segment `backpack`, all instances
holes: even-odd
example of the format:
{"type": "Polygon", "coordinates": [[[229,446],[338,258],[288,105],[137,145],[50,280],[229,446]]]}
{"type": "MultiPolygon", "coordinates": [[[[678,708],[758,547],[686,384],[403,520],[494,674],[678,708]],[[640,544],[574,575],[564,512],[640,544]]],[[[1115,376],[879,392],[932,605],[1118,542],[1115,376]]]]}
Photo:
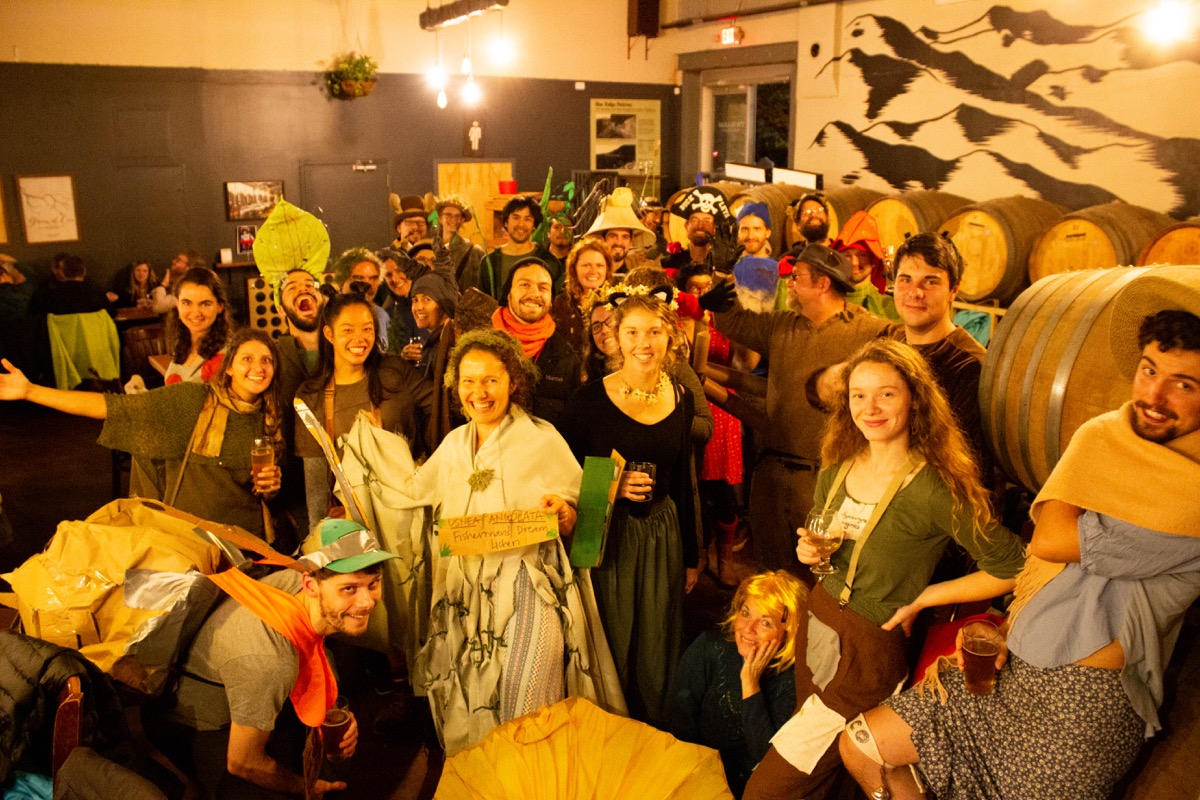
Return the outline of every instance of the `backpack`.
{"type": "Polygon", "coordinates": [[[171,683],[172,669],[221,595],[221,590],[204,576],[245,561],[238,547],[264,554],[267,562],[286,566],[292,562],[243,529],[206,521],[155,501],[134,498],[111,501],[82,521],[62,521],[45,549],[4,577],[12,586],[26,634],[79,651],[108,674],[144,694],[158,695],[171,683]]]}

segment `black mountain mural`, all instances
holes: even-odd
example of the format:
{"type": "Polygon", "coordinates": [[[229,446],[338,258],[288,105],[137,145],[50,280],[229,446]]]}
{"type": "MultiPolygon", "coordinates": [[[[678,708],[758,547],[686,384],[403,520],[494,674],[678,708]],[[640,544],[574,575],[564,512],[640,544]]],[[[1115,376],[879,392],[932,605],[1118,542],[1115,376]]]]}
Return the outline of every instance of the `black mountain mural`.
{"type": "MultiPolygon", "coordinates": [[[[986,154],[1008,175],[1049,200],[1075,209],[1120,198],[1116,189],[1136,181],[1143,195],[1157,185],[1175,197],[1172,207],[1160,209],[1181,218],[1200,213],[1200,138],[1160,136],[1146,127],[1160,121],[1132,113],[1127,118],[1083,103],[1066,103],[1072,78],[1077,88],[1101,82],[1118,72],[1137,71],[1174,63],[1200,63],[1200,43],[1188,42],[1169,50],[1147,46],[1132,16],[1099,25],[1074,24],[1044,11],[1020,12],[1006,6],[994,6],[976,20],[949,30],[913,29],[894,17],[862,14],[847,25],[854,46],[832,57],[820,70],[837,61],[849,64],[868,91],[862,118],[829,120],[815,137],[810,148],[852,147],[863,160],[865,169],[897,190],[942,187],[952,176],[961,181],[970,175],[979,154],[986,154]],[[980,61],[996,57],[995,41],[973,54],[971,48],[985,36],[998,37],[1006,48],[1018,41],[1034,56],[1008,76],[980,61]],[[1136,171],[1136,175],[1097,169],[1096,152],[1117,148],[1130,154],[1112,162],[1136,171]],[[912,100],[938,96],[938,104],[957,95],[956,104],[927,107],[921,118],[911,118],[912,100]],[[952,118],[964,139],[953,139],[929,125],[952,118]],[[968,152],[946,153],[947,148],[962,150],[964,144],[976,146],[968,152]],[[925,91],[935,83],[944,87],[936,92],[925,91]]],[[[1171,91],[1150,81],[1144,86],[1147,92],[1171,91]]]]}

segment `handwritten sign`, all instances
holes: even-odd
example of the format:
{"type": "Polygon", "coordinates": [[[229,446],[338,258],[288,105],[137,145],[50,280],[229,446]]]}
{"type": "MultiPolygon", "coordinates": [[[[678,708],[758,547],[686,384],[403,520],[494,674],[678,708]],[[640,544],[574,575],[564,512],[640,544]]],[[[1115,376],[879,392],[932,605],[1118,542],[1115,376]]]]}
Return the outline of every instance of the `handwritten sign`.
{"type": "Polygon", "coordinates": [[[536,509],[508,511],[446,518],[438,520],[439,551],[442,556],[474,555],[521,547],[546,541],[558,537],[557,518],[555,514],[536,509]]]}

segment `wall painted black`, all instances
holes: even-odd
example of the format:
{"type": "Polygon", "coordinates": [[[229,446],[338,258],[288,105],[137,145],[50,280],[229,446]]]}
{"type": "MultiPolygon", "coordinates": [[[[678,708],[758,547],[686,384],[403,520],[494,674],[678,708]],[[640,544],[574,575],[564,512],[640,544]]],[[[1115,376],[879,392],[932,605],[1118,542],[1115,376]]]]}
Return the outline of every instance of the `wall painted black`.
{"type": "MultiPolygon", "coordinates": [[[[229,71],[0,63],[0,117],[6,125],[0,156],[0,182],[8,240],[0,249],[43,270],[51,255],[62,250],[83,255],[95,277],[101,282],[136,255],[150,256],[161,268],[178,249],[193,245],[207,256],[234,245],[236,222],[225,221],[224,181],[283,179],[287,198],[300,203],[304,165],[372,161],[386,165],[389,190],[404,194],[435,190],[435,160],[462,158],[466,128],[474,117],[483,122],[485,158],[513,158],[521,190],[541,190],[549,167],[554,167],[556,185],[589,164],[589,98],[659,99],[662,104],[662,173],[678,175],[679,102],[671,86],[589,82],[582,92],[570,81],[506,78],[481,78],[484,101],[476,113],[461,109],[452,95],[450,108],[439,110],[421,75],[383,74],[372,96],[352,101],[326,99],[316,73],[229,71]],[[73,174],[81,239],[78,243],[34,245],[24,244],[14,175],[73,174]]],[[[366,213],[390,220],[385,196],[364,196],[354,207],[325,208],[324,219],[334,229],[339,220],[366,213]]]]}

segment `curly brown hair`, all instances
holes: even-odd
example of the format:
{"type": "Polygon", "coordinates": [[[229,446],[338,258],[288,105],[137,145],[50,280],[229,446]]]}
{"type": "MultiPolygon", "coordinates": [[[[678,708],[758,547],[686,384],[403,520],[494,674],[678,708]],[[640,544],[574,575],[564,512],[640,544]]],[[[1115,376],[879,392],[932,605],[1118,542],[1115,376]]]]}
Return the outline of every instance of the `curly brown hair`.
{"type": "Polygon", "coordinates": [[[533,391],[540,378],[540,372],[535,364],[524,354],[518,341],[506,332],[491,328],[480,328],[462,334],[458,339],[449,357],[444,379],[445,386],[450,390],[453,407],[461,410],[461,401],[458,395],[459,366],[465,354],[475,351],[489,353],[501,361],[510,379],[510,404],[516,404],[526,411],[532,407],[533,391]]]}
{"type": "MultiPolygon", "coordinates": [[[[907,344],[892,339],[877,339],[866,344],[851,357],[844,369],[843,381],[848,388],[852,372],[864,362],[889,365],[900,375],[910,392],[911,400],[908,416],[908,446],[935,470],[950,490],[954,500],[955,517],[963,506],[971,508],[975,529],[982,532],[993,519],[990,496],[980,482],[979,469],[971,448],[956,422],[948,402],[924,358],[907,344]]],[[[822,444],[822,466],[826,467],[852,459],[867,449],[868,443],[850,415],[848,389],[839,393],[833,401],[822,444]]]]}
{"type": "Polygon", "coordinates": [[[578,259],[584,252],[593,251],[599,253],[604,259],[606,266],[605,283],[610,282],[613,275],[614,267],[611,254],[607,246],[602,239],[594,236],[589,236],[583,238],[573,246],[567,256],[565,264],[567,294],[577,303],[582,300],[584,291],[579,281],[575,268],[578,259]]]}

